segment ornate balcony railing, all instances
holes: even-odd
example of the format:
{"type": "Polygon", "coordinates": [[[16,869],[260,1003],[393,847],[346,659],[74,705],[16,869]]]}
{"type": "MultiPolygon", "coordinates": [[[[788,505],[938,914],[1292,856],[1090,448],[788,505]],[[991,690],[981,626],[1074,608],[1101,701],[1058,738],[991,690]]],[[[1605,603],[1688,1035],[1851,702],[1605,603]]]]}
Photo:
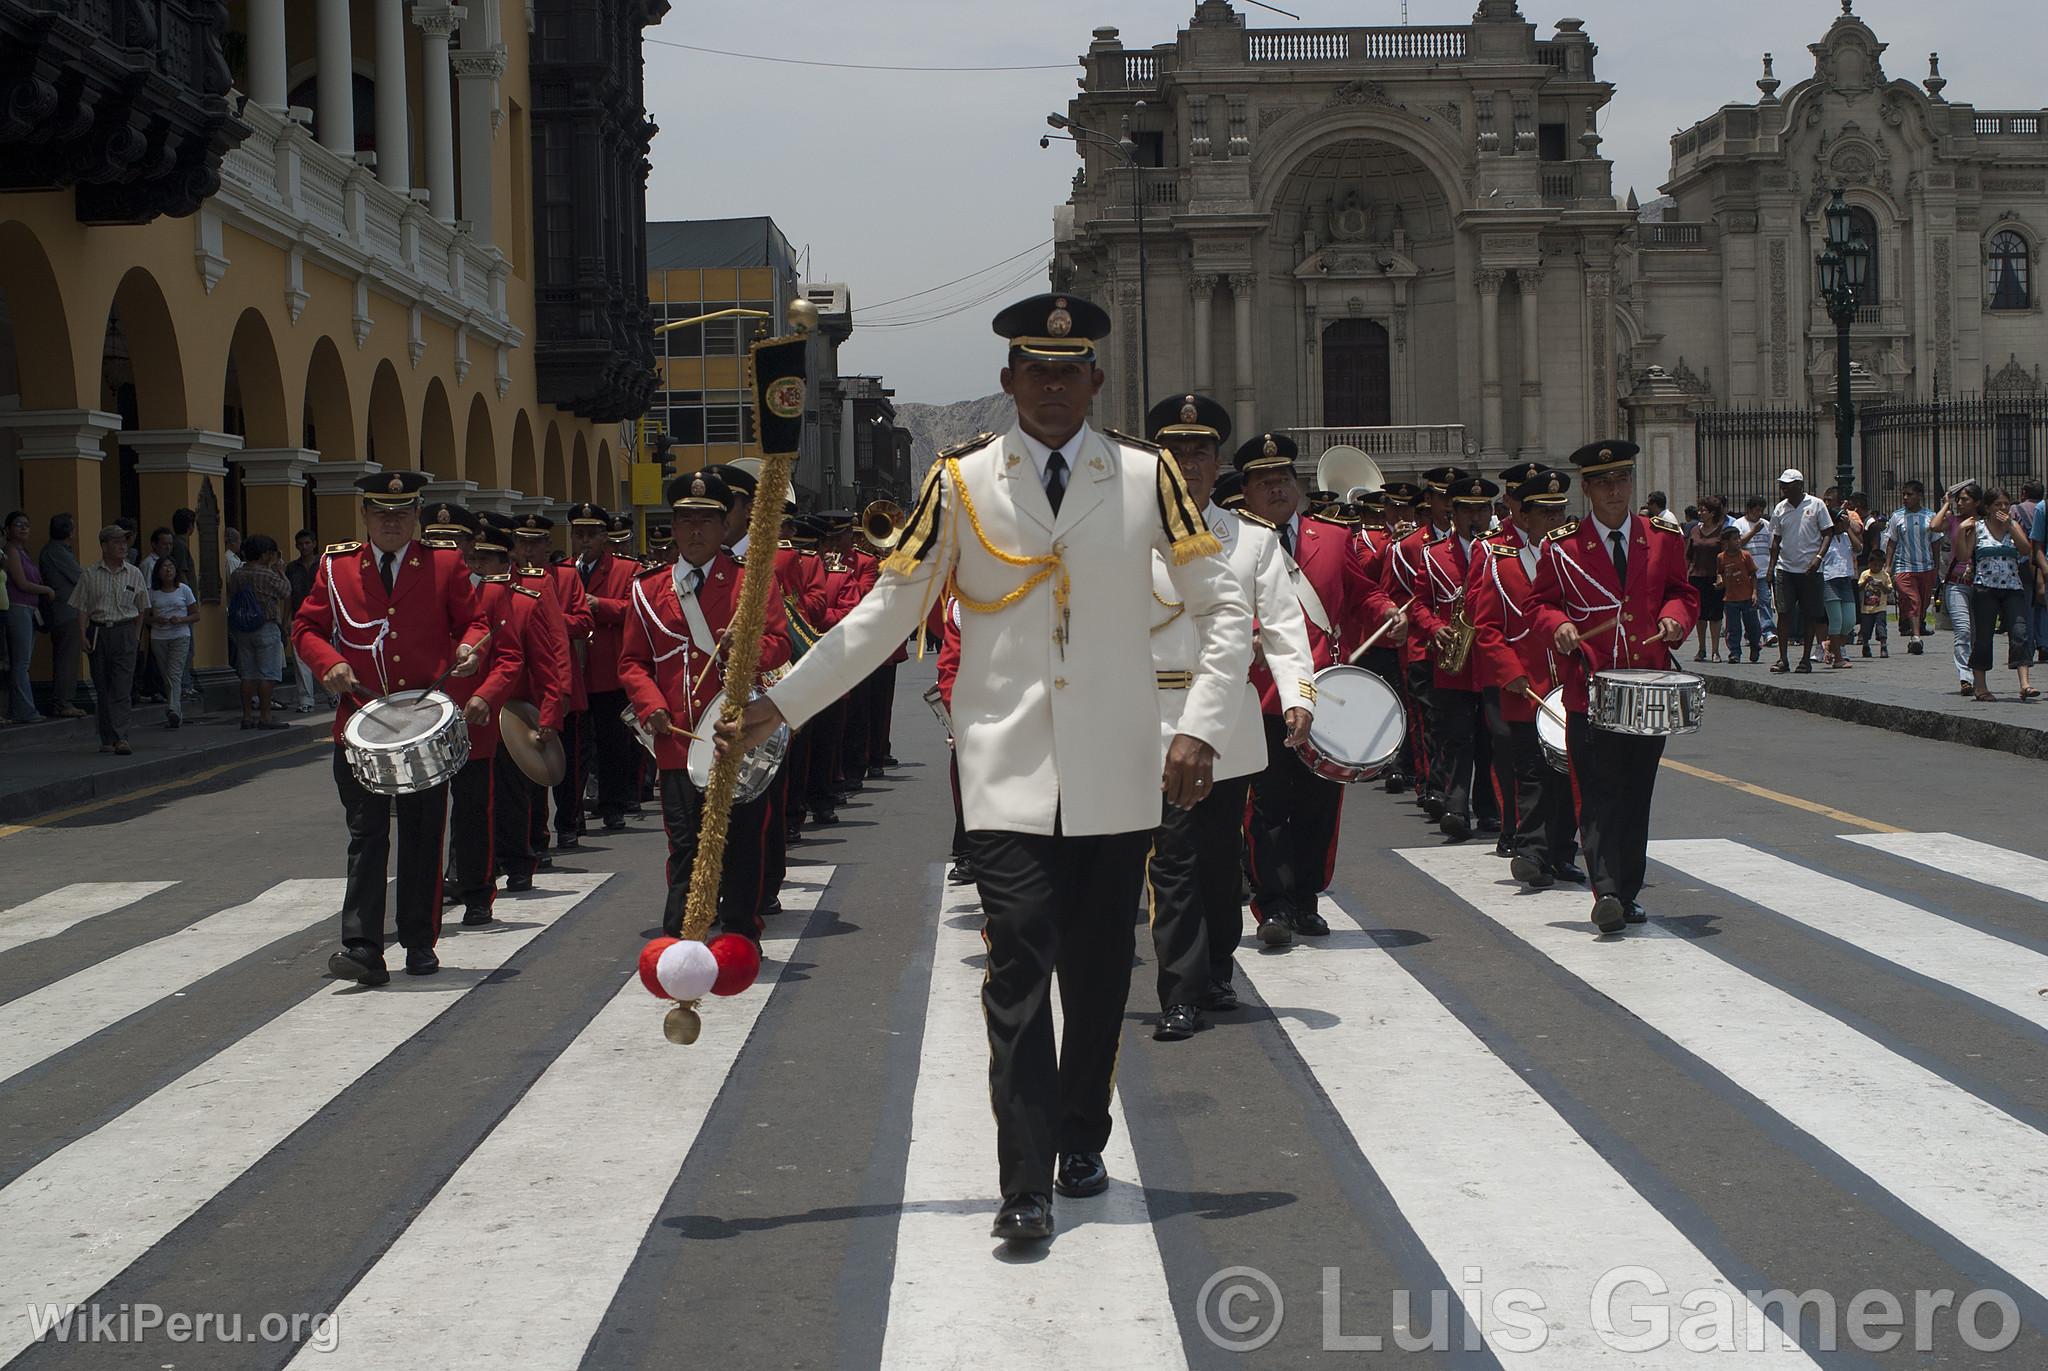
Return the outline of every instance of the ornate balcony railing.
{"type": "Polygon", "coordinates": [[[1639,224],[1637,230],[1637,244],[1639,248],[1658,248],[1671,249],[1698,248],[1706,245],[1706,225],[1694,222],[1655,222],[1639,224]]]}
{"type": "Polygon", "coordinates": [[[1353,446],[1380,460],[1383,468],[1408,458],[1431,458],[1424,466],[1440,465],[1446,459],[1464,456],[1467,429],[1462,424],[1329,427],[1294,427],[1287,432],[1296,440],[1305,472],[1312,472],[1316,462],[1331,446],[1353,446]]]}
{"type": "Polygon", "coordinates": [[[1400,27],[1299,30],[1253,30],[1246,33],[1246,61],[1254,63],[1280,63],[1422,60],[1465,60],[1468,30],[1462,27],[1400,27]]]}

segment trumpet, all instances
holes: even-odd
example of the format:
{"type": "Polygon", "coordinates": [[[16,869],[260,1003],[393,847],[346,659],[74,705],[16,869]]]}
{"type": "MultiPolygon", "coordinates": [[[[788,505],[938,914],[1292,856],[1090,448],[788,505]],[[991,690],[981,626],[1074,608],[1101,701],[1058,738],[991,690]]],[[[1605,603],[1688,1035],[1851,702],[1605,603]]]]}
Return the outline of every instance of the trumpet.
{"type": "Polygon", "coordinates": [[[908,516],[899,504],[890,499],[879,499],[872,502],[862,511],[859,521],[861,535],[871,548],[878,552],[891,551],[901,539],[906,528],[908,516]]]}
{"type": "Polygon", "coordinates": [[[1444,672],[1455,675],[1464,669],[1476,636],[1476,626],[1467,618],[1465,598],[1461,595],[1455,605],[1447,630],[1451,637],[1450,643],[1438,647],[1437,665],[1444,672]]]}

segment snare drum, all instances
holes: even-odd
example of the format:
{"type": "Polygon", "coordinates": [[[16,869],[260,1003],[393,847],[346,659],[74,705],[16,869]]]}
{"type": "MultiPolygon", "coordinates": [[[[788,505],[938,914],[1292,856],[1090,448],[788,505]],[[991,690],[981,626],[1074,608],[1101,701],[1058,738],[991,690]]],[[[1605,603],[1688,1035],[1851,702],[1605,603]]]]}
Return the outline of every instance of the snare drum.
{"type": "MultiPolygon", "coordinates": [[[[735,805],[746,804],[764,794],[787,754],[791,730],[781,723],[770,737],[747,752],[742,759],[733,801],[735,805]]],[[[698,716],[697,736],[690,741],[687,757],[687,775],[700,792],[708,790],[715,753],[714,727],[723,714],[725,697],[722,689],[698,716]]],[[[753,698],[761,698],[761,692],[757,690],[753,698]]]]}
{"type": "Polygon", "coordinates": [[[1564,689],[1560,686],[1544,697],[1544,707],[1537,711],[1535,722],[1539,743],[1545,759],[1552,768],[1568,774],[1570,769],[1565,722],[1567,716],[1564,700],[1564,689]]]}
{"type": "Polygon", "coordinates": [[[439,691],[408,690],[377,699],[352,714],[344,730],[343,748],[357,781],[367,790],[384,796],[419,793],[450,781],[469,759],[469,737],[459,708],[450,697],[439,691]]]}
{"type": "Polygon", "coordinates": [[[1368,781],[1378,777],[1398,757],[1405,737],[1407,715],[1395,690],[1373,672],[1354,666],[1336,665],[1318,672],[1314,678],[1315,708],[1308,742],[1299,749],[1303,761],[1316,774],[1340,783],[1368,781]]]}
{"type": "Polygon", "coordinates": [[[1707,689],[1702,676],[1677,670],[1618,669],[1594,673],[1587,717],[1591,726],[1608,732],[1645,737],[1666,737],[1698,731],[1705,707],[1707,689]]]}

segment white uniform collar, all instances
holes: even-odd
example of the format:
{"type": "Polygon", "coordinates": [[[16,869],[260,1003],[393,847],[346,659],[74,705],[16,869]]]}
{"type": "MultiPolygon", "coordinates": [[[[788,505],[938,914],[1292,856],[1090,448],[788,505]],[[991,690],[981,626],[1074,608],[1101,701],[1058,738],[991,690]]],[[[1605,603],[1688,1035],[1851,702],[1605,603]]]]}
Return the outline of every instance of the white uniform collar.
{"type": "MultiPolygon", "coordinates": [[[[1044,484],[1046,464],[1052,449],[1032,436],[1020,426],[1018,432],[1036,471],[1040,484],[1044,484]]],[[[1059,450],[1066,462],[1070,482],[1077,463],[1077,456],[1092,435],[1086,420],[1076,432],[1059,450]]]]}
{"type": "Polygon", "coordinates": [[[743,533],[739,540],[732,546],[731,551],[736,558],[743,559],[750,542],[750,529],[747,533],[743,533]]]}

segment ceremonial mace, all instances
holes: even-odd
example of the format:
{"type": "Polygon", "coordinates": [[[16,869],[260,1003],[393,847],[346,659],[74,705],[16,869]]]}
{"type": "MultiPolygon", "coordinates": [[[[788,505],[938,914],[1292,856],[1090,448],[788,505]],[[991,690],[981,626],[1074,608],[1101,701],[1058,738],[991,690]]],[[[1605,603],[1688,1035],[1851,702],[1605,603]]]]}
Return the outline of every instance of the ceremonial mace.
{"type": "MultiPolygon", "coordinates": [[[[787,318],[795,333],[750,344],[747,382],[755,397],[757,444],[763,462],[752,506],[747,543],[753,554],[743,572],[736,611],[727,634],[722,718],[737,723],[754,694],[768,597],[773,592],[774,561],[792,469],[798,457],[807,389],[805,356],[820,313],[813,302],[799,297],[789,305],[787,318]]],[[[709,949],[702,941],[716,914],[730,814],[744,752],[730,747],[715,758],[706,791],[680,940],[649,942],[641,957],[641,979],[660,994],[678,999],[664,1019],[664,1033],[670,1042],[687,1045],[696,1041],[702,1028],[697,1006],[703,992],[731,994],[748,987],[758,972],[758,953],[750,939],[728,934],[709,949]]]]}

